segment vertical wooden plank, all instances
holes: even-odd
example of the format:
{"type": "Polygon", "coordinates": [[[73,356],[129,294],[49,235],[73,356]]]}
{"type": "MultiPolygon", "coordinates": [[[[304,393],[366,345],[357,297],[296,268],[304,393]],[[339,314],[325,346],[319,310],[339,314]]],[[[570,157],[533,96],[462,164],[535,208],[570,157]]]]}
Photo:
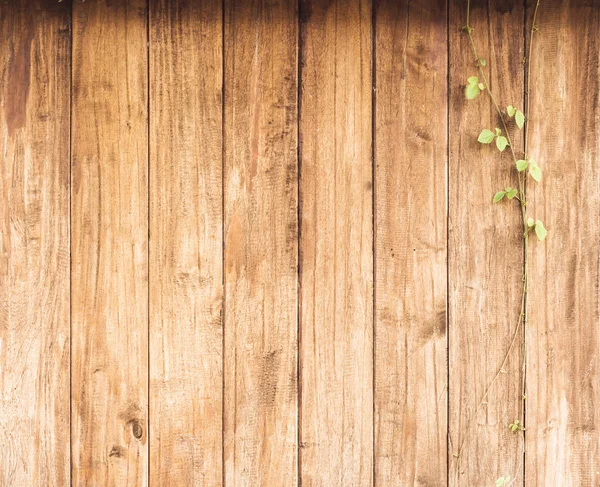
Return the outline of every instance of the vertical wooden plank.
{"type": "Polygon", "coordinates": [[[145,0],[129,0],[121,2],[75,2],[73,6],[72,211],[72,454],[74,486],[147,486],[147,396],[148,328],[147,243],[148,238],[147,183],[147,16],[145,0]]]}
{"type": "MultiPolygon", "coordinates": [[[[527,380],[526,485],[592,486],[600,484],[600,408],[599,245],[600,108],[598,97],[600,86],[600,6],[598,2],[549,0],[541,3],[538,15],[539,33],[534,34],[531,74],[529,155],[539,163],[543,172],[542,183],[528,185],[531,215],[544,221],[549,231],[548,239],[544,243],[531,240],[531,249],[529,322],[527,326],[528,361],[527,380]]],[[[530,23],[534,4],[529,4],[530,23]]]]}
{"type": "Polygon", "coordinates": [[[302,141],[300,194],[301,198],[301,357],[301,483],[307,486],[329,486],[372,485],[373,439],[373,334],[372,123],[372,69],[371,2],[363,0],[308,0],[301,3],[301,93],[300,136],[302,141]]]}
{"type": "Polygon", "coordinates": [[[446,485],[447,463],[446,261],[447,219],[446,195],[447,151],[447,11],[445,0],[408,2],[384,0],[378,4],[376,15],[376,149],[375,153],[376,195],[376,325],[375,416],[376,420],[375,485],[446,485]]]}
{"type": "Polygon", "coordinates": [[[222,485],[222,341],[221,311],[222,297],[222,12],[222,1],[152,0],[150,7],[150,376],[150,480],[152,485],[181,487],[222,485]]]}
{"type": "Polygon", "coordinates": [[[70,482],[69,433],[69,203],[70,4],[19,1],[0,3],[0,160],[0,484],[4,487],[37,486],[68,486],[70,482]]]}
{"type": "Polygon", "coordinates": [[[298,243],[297,196],[297,22],[295,1],[226,0],[225,5],[225,294],[225,395],[224,399],[225,449],[225,484],[239,486],[272,485],[295,485],[297,480],[297,288],[298,243]]]}
{"type": "MultiPolygon", "coordinates": [[[[450,2],[450,89],[449,234],[449,437],[450,485],[493,485],[499,477],[508,475],[522,483],[523,457],[521,436],[510,431],[508,426],[519,414],[522,392],[522,335],[518,337],[508,363],[478,410],[485,391],[500,368],[515,332],[520,311],[522,283],[522,224],[518,204],[492,204],[493,193],[505,187],[516,185],[516,173],[508,150],[501,154],[492,146],[478,144],[477,139],[481,129],[501,126],[499,118],[486,94],[473,101],[464,100],[464,87],[467,78],[477,73],[468,37],[460,28],[466,23],[466,1],[450,2]],[[463,446],[460,459],[455,456],[463,446]]],[[[523,38],[524,5],[517,1],[493,1],[486,3],[471,3],[471,25],[480,56],[487,60],[486,72],[493,91],[501,106],[514,105],[523,106],[523,38]]],[[[522,153],[522,138],[518,130],[513,130],[516,153],[522,153]]]]}

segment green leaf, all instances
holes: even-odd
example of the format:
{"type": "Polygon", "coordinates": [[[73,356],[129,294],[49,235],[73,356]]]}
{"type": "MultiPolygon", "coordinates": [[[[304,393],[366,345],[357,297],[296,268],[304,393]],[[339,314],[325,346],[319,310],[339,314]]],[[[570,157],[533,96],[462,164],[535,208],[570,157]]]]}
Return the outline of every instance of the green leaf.
{"type": "Polygon", "coordinates": [[[514,107],[509,105],[507,108],[507,115],[508,113],[509,117],[513,117],[515,115],[516,111],[516,109],[514,107]]]}
{"type": "Polygon", "coordinates": [[[484,67],[487,65],[485,64],[487,64],[485,59],[484,58],[480,58],[479,60],[479,64],[484,67]]]}
{"type": "Polygon", "coordinates": [[[497,128],[495,128],[495,132],[497,136],[500,136],[502,133],[501,129],[497,128]]]}
{"type": "Polygon", "coordinates": [[[545,240],[547,235],[547,231],[544,226],[544,225],[541,220],[536,220],[535,225],[535,232],[537,236],[540,241],[544,241],[545,240]]]}
{"type": "Polygon", "coordinates": [[[516,164],[517,170],[520,172],[524,171],[528,166],[528,161],[524,160],[518,160],[516,164]]]}
{"type": "Polygon", "coordinates": [[[516,111],[515,119],[517,126],[521,129],[523,128],[525,119],[524,114],[519,110],[516,111]]]}
{"type": "Polygon", "coordinates": [[[477,76],[472,76],[467,79],[468,84],[471,85],[476,85],[480,82],[479,81],[477,76]]]}
{"type": "Polygon", "coordinates": [[[533,218],[529,217],[527,221],[528,228],[529,226],[530,228],[534,226],[535,222],[534,222],[533,218]]]}
{"type": "Polygon", "coordinates": [[[477,98],[481,91],[477,84],[473,85],[474,84],[468,84],[465,88],[465,96],[468,100],[472,100],[476,98],[477,98]]]}
{"type": "Polygon", "coordinates": [[[477,140],[479,142],[483,144],[488,144],[492,142],[495,136],[493,132],[487,129],[483,129],[480,134],[477,140]]]}
{"type": "Polygon", "coordinates": [[[479,83],[478,86],[481,91],[484,91],[485,89],[485,85],[483,83],[479,83]]]}
{"type": "Polygon", "coordinates": [[[529,173],[535,181],[540,182],[542,176],[542,172],[538,165],[534,162],[536,161],[531,160],[529,163],[529,173]]]}
{"type": "Polygon", "coordinates": [[[495,481],[495,487],[505,487],[510,483],[511,477],[510,475],[506,476],[503,476],[499,478],[495,481]]]}
{"type": "Polygon", "coordinates": [[[506,195],[508,199],[512,200],[517,194],[517,189],[513,189],[509,191],[508,191],[506,195]]]}
{"type": "Polygon", "coordinates": [[[502,136],[498,136],[496,139],[496,145],[497,147],[501,152],[505,150],[505,149],[508,145],[508,141],[507,141],[506,137],[502,136]]]}
{"type": "Polygon", "coordinates": [[[495,194],[493,198],[493,202],[496,203],[502,200],[506,194],[506,192],[504,191],[500,191],[495,194]]]}

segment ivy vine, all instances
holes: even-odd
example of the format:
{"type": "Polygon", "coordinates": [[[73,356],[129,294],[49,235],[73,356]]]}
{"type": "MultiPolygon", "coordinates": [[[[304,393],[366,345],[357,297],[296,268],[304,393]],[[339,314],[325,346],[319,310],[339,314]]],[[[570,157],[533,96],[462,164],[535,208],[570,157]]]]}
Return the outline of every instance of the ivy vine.
{"type": "MultiPolygon", "coordinates": [[[[494,142],[499,153],[509,149],[517,187],[507,186],[497,191],[491,198],[494,205],[503,201],[515,201],[520,207],[521,213],[523,249],[521,306],[514,333],[501,365],[497,372],[485,389],[473,414],[463,431],[464,436],[454,456],[457,460],[456,474],[459,474],[460,461],[468,435],[468,430],[487,399],[489,393],[503,371],[508,361],[520,333],[525,329],[528,320],[529,264],[528,257],[529,253],[528,242],[532,230],[541,242],[547,238],[547,231],[542,221],[529,216],[527,208],[527,187],[528,177],[537,183],[542,181],[542,169],[528,153],[529,105],[526,95],[524,110],[510,104],[503,110],[491,88],[485,73],[487,60],[479,55],[473,35],[473,29],[470,23],[470,0],[467,0],[466,23],[461,29],[467,34],[474,61],[474,66],[477,72],[467,79],[464,91],[466,100],[473,100],[486,93],[497,115],[500,127],[482,129],[477,139],[480,144],[490,145],[494,142]],[[511,130],[523,130],[524,145],[521,157],[517,157],[517,151],[511,140],[511,130]]],[[[525,403],[526,399],[525,372],[527,361],[527,350],[525,338],[523,338],[523,370],[522,399],[519,403],[518,417],[506,426],[516,434],[525,434],[525,403]]],[[[522,60],[526,66],[525,94],[528,96],[531,70],[531,58],[534,34],[539,31],[537,18],[540,0],[536,1],[532,21],[528,56],[522,60]]],[[[509,486],[517,480],[506,474],[496,480],[496,487],[509,486]]]]}

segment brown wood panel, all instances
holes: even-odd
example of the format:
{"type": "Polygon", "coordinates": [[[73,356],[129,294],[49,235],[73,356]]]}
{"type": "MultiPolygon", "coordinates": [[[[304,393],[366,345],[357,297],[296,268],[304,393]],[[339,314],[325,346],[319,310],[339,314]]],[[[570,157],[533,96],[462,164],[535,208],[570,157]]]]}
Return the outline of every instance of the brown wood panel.
{"type": "MultiPolygon", "coordinates": [[[[510,155],[476,142],[480,129],[501,126],[487,95],[467,103],[462,92],[467,78],[477,74],[464,26],[467,1],[319,0],[165,0],[83,1],[20,0],[0,5],[0,486],[234,486],[493,485],[501,475],[529,485],[598,485],[600,481],[600,281],[600,161],[600,6],[596,0],[541,1],[532,59],[529,155],[543,167],[542,184],[529,183],[528,214],[545,221],[550,233],[546,242],[530,241],[529,321],[487,397],[483,397],[509,350],[519,315],[523,247],[518,204],[491,204],[494,192],[517,182],[510,155]],[[508,430],[521,405],[523,335],[528,349],[525,438],[508,430]]],[[[473,33],[498,102],[524,107],[525,16],[531,21],[535,2],[472,2],[473,33]]],[[[513,129],[516,153],[522,155],[523,133],[513,129]]]]}
{"type": "Polygon", "coordinates": [[[221,1],[153,0],[150,5],[150,355],[150,483],[159,486],[216,486],[222,483],[222,329],[221,323],[222,283],[222,7],[221,1]]]}
{"type": "Polygon", "coordinates": [[[144,486],[148,484],[147,473],[148,320],[147,247],[148,238],[147,183],[148,148],[147,133],[147,13],[145,0],[130,0],[119,2],[73,2],[72,198],[72,412],[72,478],[74,486],[144,486]]]}
{"type": "Polygon", "coordinates": [[[297,481],[297,316],[298,233],[297,210],[298,173],[297,152],[297,22],[295,1],[226,0],[225,5],[225,113],[225,159],[224,174],[225,226],[225,335],[224,368],[225,484],[239,486],[272,485],[295,485],[297,481]]]}
{"type": "Polygon", "coordinates": [[[446,259],[447,123],[447,10],[445,1],[400,2],[385,0],[378,4],[376,14],[376,143],[375,147],[376,229],[375,413],[375,485],[446,485],[447,465],[446,259]]]}
{"type": "MultiPolygon", "coordinates": [[[[529,183],[530,214],[544,221],[550,233],[545,243],[532,240],[530,246],[530,300],[527,333],[528,355],[527,382],[526,485],[596,486],[600,484],[600,389],[599,268],[599,242],[600,108],[598,97],[600,86],[600,6],[597,2],[549,0],[541,3],[538,17],[539,33],[534,36],[531,74],[529,155],[539,163],[543,172],[542,183],[529,183]]],[[[535,5],[530,5],[530,18],[535,5]]]]}
{"type": "MultiPolygon", "coordinates": [[[[450,104],[449,131],[450,145],[449,178],[449,436],[450,485],[493,485],[498,477],[510,475],[517,483],[522,482],[523,468],[522,435],[511,432],[508,426],[519,415],[522,391],[522,336],[518,337],[508,362],[478,410],[478,406],[501,366],[515,332],[520,311],[522,283],[522,224],[518,204],[506,202],[494,205],[492,199],[494,193],[508,186],[517,186],[516,171],[508,150],[501,154],[495,147],[479,144],[476,139],[483,128],[493,129],[501,124],[487,93],[472,101],[465,100],[464,89],[467,78],[477,73],[468,37],[460,28],[466,23],[466,1],[450,2],[450,104]],[[455,456],[463,446],[460,459],[455,456]]],[[[508,105],[523,106],[524,5],[516,1],[494,1],[487,3],[471,3],[471,24],[479,55],[487,60],[486,72],[494,94],[502,108],[508,105]]],[[[513,141],[517,155],[522,153],[522,138],[515,128],[513,141]]]]}
{"type": "Polygon", "coordinates": [[[301,112],[300,116],[301,164],[300,196],[301,206],[300,264],[301,268],[301,433],[300,471],[302,486],[372,486],[373,438],[373,333],[372,124],[372,69],[371,2],[363,0],[314,1],[301,2],[301,112]]]}
{"type": "Polygon", "coordinates": [[[70,7],[68,3],[37,2],[33,9],[30,1],[22,1],[0,3],[0,484],[4,487],[37,486],[61,487],[70,485],[69,434],[69,199],[70,7]]]}

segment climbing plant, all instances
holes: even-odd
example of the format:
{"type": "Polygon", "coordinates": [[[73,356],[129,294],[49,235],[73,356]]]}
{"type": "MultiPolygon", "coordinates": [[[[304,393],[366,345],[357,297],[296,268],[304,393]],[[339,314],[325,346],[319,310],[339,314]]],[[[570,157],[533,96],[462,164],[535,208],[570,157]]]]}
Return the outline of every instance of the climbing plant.
{"type": "MultiPolygon", "coordinates": [[[[524,108],[519,108],[517,104],[501,105],[491,87],[484,72],[489,62],[480,55],[477,49],[470,20],[470,0],[467,0],[466,23],[462,28],[468,38],[471,51],[473,56],[475,73],[467,78],[464,91],[466,100],[473,100],[481,96],[488,97],[496,113],[499,127],[482,127],[477,140],[480,144],[494,146],[496,151],[503,152],[508,148],[510,154],[516,185],[509,183],[503,188],[499,188],[490,198],[491,204],[516,203],[520,208],[520,223],[522,227],[521,235],[523,244],[522,279],[522,289],[520,303],[520,310],[514,332],[499,369],[487,386],[471,418],[467,423],[468,429],[486,401],[487,397],[506,365],[520,333],[524,331],[528,321],[528,303],[529,281],[528,262],[529,252],[528,239],[534,234],[540,240],[546,240],[547,232],[542,221],[530,215],[527,206],[527,183],[532,180],[536,185],[542,181],[542,170],[528,150],[529,110],[528,96],[531,70],[531,57],[534,34],[538,32],[537,17],[540,1],[536,2],[530,29],[529,52],[523,61],[526,67],[524,108]],[[522,151],[513,145],[511,134],[516,130],[523,130],[524,142],[522,151]]],[[[526,395],[525,382],[523,373],[522,397],[518,407],[518,417],[514,419],[507,418],[507,428],[516,434],[525,434],[525,407],[526,395]]],[[[468,436],[467,431],[463,431],[464,436],[457,451],[452,453],[459,463],[468,436]]],[[[495,486],[507,486],[516,481],[516,477],[511,480],[511,475],[498,478],[495,486]]],[[[523,371],[525,371],[527,356],[526,342],[523,338],[523,371]]]]}

